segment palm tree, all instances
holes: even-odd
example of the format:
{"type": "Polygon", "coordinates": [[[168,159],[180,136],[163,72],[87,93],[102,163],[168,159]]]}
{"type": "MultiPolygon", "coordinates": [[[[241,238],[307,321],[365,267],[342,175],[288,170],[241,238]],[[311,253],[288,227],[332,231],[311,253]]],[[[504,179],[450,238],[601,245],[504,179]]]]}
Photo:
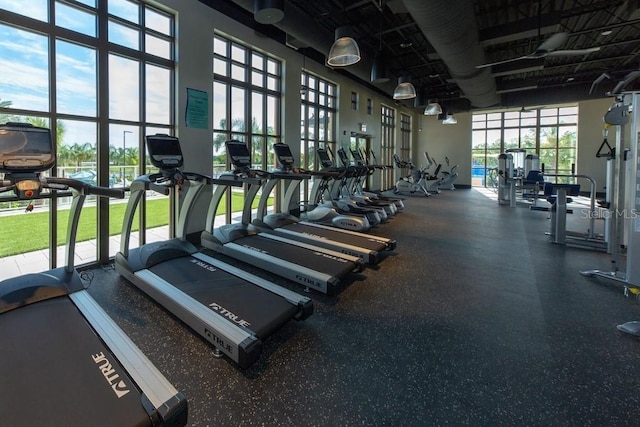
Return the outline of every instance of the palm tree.
{"type": "MultiPolygon", "coordinates": [[[[16,117],[14,115],[10,114],[0,113],[0,123],[8,123],[6,122],[16,121],[16,117]]],[[[1,100],[0,98],[0,109],[4,108],[8,108],[12,105],[12,101],[8,100],[1,100]]]]}

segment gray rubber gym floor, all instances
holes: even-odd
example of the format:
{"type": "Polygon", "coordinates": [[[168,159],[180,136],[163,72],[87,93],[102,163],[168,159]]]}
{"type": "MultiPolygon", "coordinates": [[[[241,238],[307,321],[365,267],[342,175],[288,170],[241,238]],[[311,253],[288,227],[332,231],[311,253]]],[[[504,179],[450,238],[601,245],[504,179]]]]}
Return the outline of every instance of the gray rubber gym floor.
{"type": "MultiPolygon", "coordinates": [[[[221,425],[334,426],[367,425],[419,426],[432,425],[636,425],[640,416],[640,341],[617,331],[616,324],[640,319],[640,305],[624,296],[620,287],[580,276],[579,270],[594,268],[609,269],[609,258],[606,254],[549,244],[544,233],[549,225],[545,213],[499,206],[476,190],[458,190],[427,198],[407,196],[405,212],[375,230],[377,234],[397,238],[398,248],[375,269],[367,269],[334,298],[311,292],[316,312],[304,322],[293,322],[266,341],[261,359],[247,371],[242,371],[227,360],[213,358],[213,349],[107,267],[95,269],[90,292],[156,365],[188,399],[191,426],[221,425]]],[[[297,285],[274,279],[299,292],[297,285]]]]}

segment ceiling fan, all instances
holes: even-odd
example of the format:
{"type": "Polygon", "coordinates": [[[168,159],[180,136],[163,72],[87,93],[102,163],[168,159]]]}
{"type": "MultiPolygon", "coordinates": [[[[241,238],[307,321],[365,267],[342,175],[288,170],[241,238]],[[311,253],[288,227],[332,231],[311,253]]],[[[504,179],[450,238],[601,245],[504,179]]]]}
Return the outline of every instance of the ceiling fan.
{"type": "Polygon", "coordinates": [[[569,35],[568,33],[561,32],[553,35],[538,46],[532,53],[522,56],[506,60],[489,63],[475,66],[478,68],[484,68],[525,59],[533,59],[544,58],[548,56],[579,56],[600,50],[600,47],[593,47],[584,49],[566,50],[556,50],[565,43],[569,35]]]}

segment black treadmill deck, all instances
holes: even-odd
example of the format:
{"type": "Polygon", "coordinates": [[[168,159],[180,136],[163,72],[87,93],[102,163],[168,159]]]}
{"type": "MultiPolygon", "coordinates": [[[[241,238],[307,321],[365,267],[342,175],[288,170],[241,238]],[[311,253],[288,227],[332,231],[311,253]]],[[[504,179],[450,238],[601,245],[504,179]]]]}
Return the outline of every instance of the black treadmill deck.
{"type": "Polygon", "coordinates": [[[3,314],[0,318],[0,335],[2,339],[0,354],[0,376],[2,383],[0,390],[0,404],[1,424],[8,426],[105,426],[150,425],[150,419],[142,404],[142,396],[123,368],[98,337],[67,295],[23,307],[3,314]]]}
{"type": "Polygon", "coordinates": [[[295,316],[299,308],[281,297],[248,281],[229,273],[192,256],[185,256],[166,261],[149,268],[149,270],[185,293],[216,312],[229,321],[250,330],[260,339],[266,338],[295,316]]]}
{"type": "Polygon", "coordinates": [[[278,258],[325,274],[339,279],[354,271],[356,266],[354,262],[342,259],[338,259],[330,255],[289,244],[258,235],[252,235],[233,240],[233,243],[252,249],[260,253],[264,253],[278,258]]]}
{"type": "Polygon", "coordinates": [[[387,245],[373,238],[365,238],[360,236],[356,236],[345,233],[338,230],[333,230],[317,227],[300,222],[285,225],[283,228],[303,234],[317,235],[327,239],[334,240],[343,243],[368,249],[374,251],[380,252],[387,249],[387,245]]]}

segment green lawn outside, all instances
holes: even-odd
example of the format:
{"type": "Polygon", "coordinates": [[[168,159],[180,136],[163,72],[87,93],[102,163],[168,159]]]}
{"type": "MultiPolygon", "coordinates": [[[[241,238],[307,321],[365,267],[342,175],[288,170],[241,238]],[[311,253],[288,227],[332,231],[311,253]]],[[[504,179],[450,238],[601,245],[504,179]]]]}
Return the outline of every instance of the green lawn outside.
{"type": "MultiPolygon", "coordinates": [[[[4,257],[48,248],[49,213],[47,209],[39,211],[37,207],[34,212],[28,213],[18,212],[14,215],[7,215],[0,217],[0,257],[4,257]]],[[[167,225],[169,216],[168,209],[168,198],[152,198],[147,200],[147,227],[152,228],[167,225]]],[[[82,210],[77,233],[77,242],[96,239],[96,205],[86,205],[82,210]]],[[[126,205],[126,203],[112,203],[110,207],[109,224],[110,235],[115,235],[121,232],[126,205]]],[[[65,208],[58,211],[58,245],[64,245],[66,241],[66,233],[69,210],[65,208]]],[[[244,200],[242,194],[232,193],[232,212],[241,212],[244,200]]],[[[218,209],[219,214],[223,213],[227,207],[224,199],[218,209]]],[[[134,232],[138,230],[137,212],[133,226],[134,232]]],[[[254,209],[258,204],[257,199],[253,204],[254,209]]]]}

